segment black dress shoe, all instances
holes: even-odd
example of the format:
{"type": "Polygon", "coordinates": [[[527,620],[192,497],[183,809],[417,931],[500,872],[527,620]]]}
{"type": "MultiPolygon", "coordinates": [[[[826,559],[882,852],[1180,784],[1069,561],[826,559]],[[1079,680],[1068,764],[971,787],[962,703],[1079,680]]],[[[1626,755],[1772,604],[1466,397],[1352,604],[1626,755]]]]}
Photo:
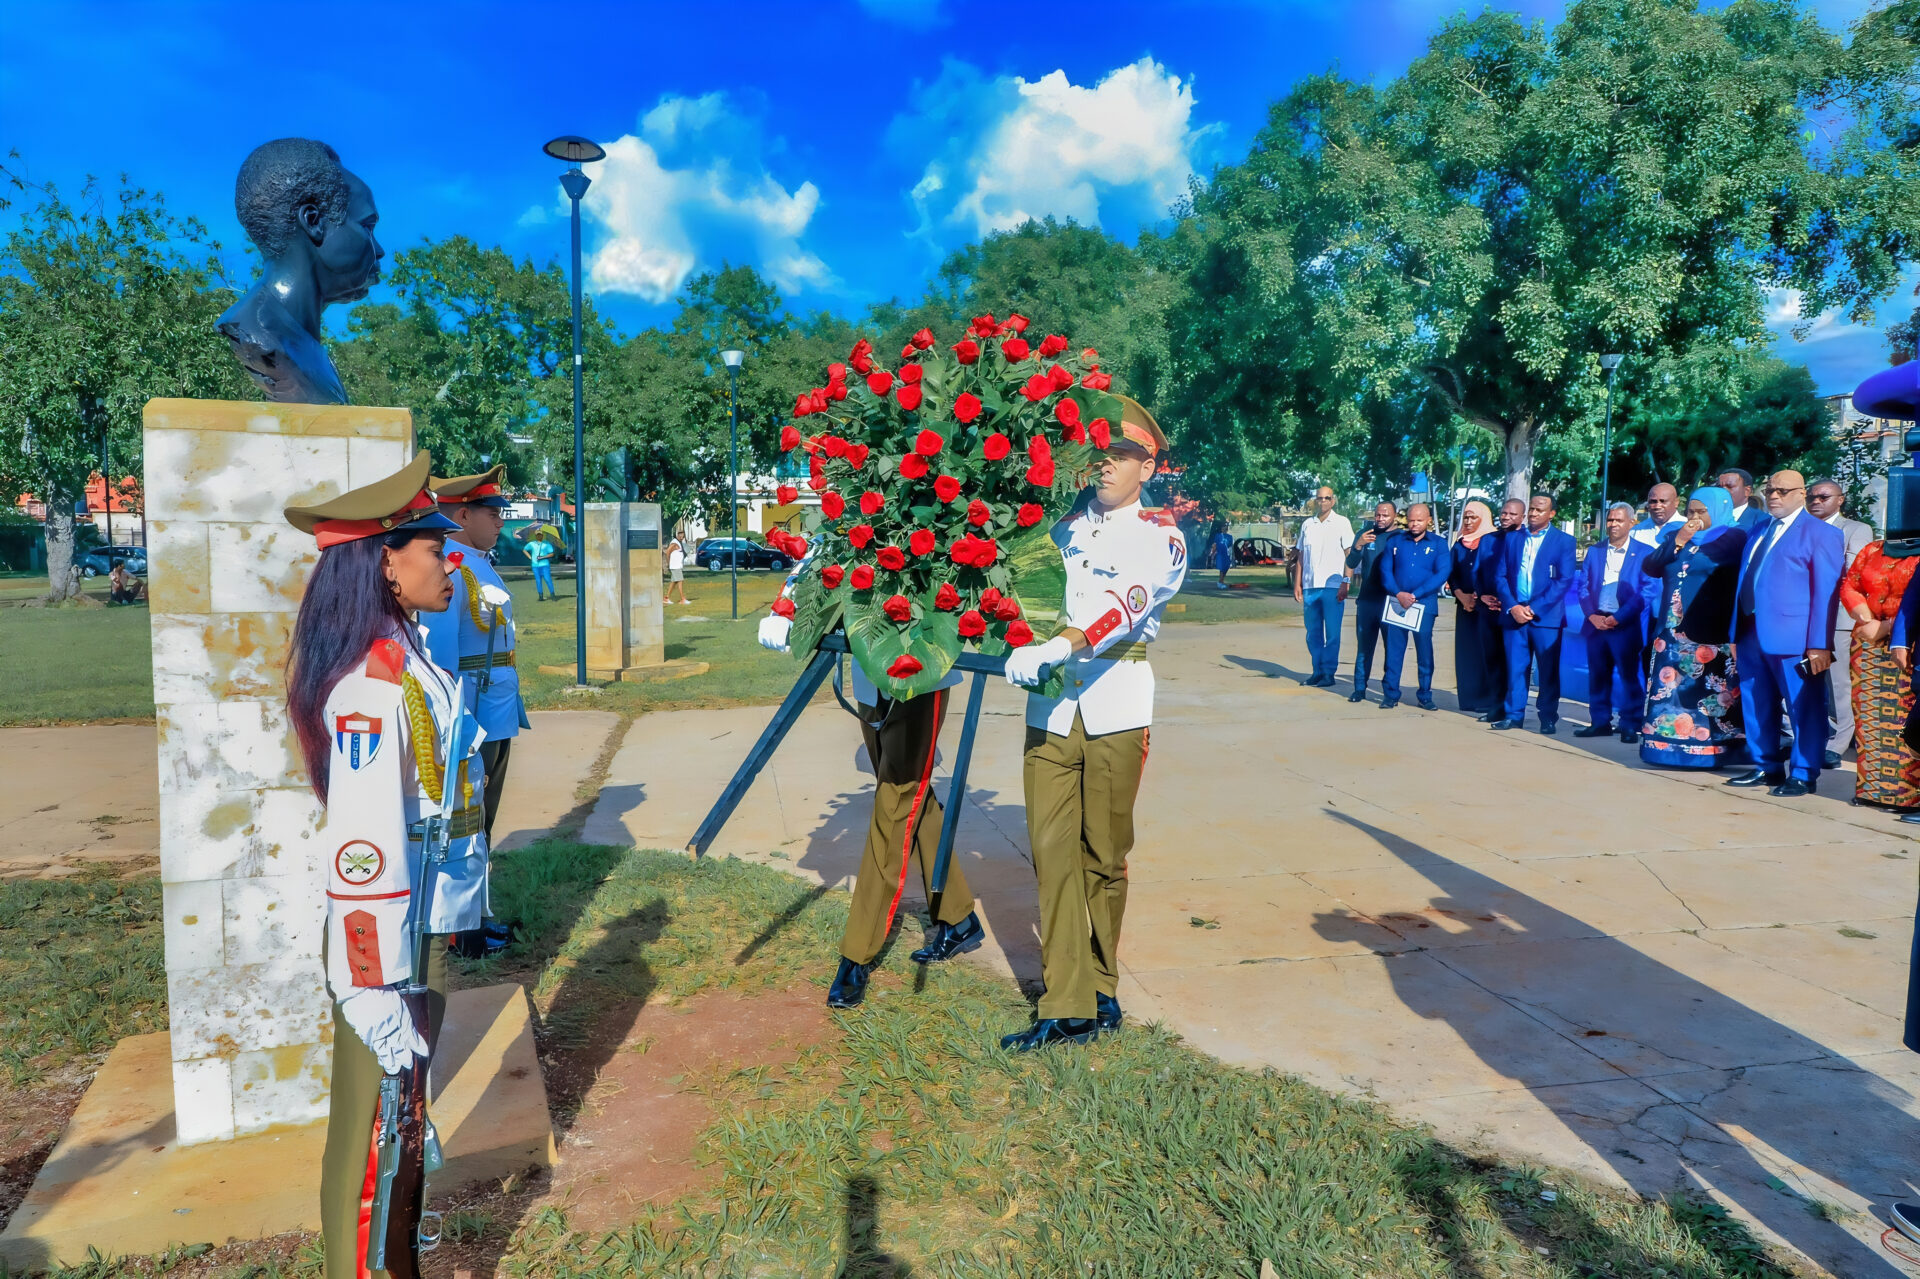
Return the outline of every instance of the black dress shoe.
{"type": "Polygon", "coordinates": [[[1364,687],[1356,687],[1347,700],[1354,703],[1360,702],[1365,699],[1366,693],[1364,687]]]}
{"type": "Polygon", "coordinates": [[[1431,697],[1422,697],[1418,699],[1417,704],[1421,709],[1429,711],[1437,711],[1437,705],[1431,697]]]}
{"type": "Polygon", "coordinates": [[[1571,735],[1577,738],[1597,738],[1611,735],[1615,731],[1610,723],[1594,723],[1585,728],[1576,730],[1571,735]]]}
{"type": "Polygon", "coordinates": [[[1539,730],[1541,734],[1550,736],[1557,735],[1557,721],[1546,721],[1541,723],[1539,730]]]}
{"type": "Polygon", "coordinates": [[[1620,734],[1620,741],[1624,744],[1632,744],[1638,742],[1643,734],[1636,730],[1623,729],[1620,734]]]}
{"type": "Polygon", "coordinates": [[[1096,1019],[1040,1019],[1024,1031],[1004,1036],[1001,1041],[1002,1048],[1014,1052],[1027,1052],[1057,1043],[1084,1043],[1094,1041],[1102,1031],[1096,1019]]]}
{"type": "Polygon", "coordinates": [[[1379,704],[1379,709],[1386,710],[1396,708],[1400,703],[1400,698],[1383,699],[1379,704]]]}
{"type": "Polygon", "coordinates": [[[1889,1219],[1895,1228],[1912,1241],[1920,1244],[1920,1204],[1897,1202],[1889,1208],[1889,1219]]]}
{"type": "Polygon", "coordinates": [[[1102,1033],[1118,1031],[1122,1027],[1123,1013],[1116,997],[1096,992],[1096,1000],[1097,1014],[1094,1022],[1102,1033]]]}
{"type": "Polygon", "coordinates": [[[843,956],[827,998],[828,1007],[840,1009],[850,1009],[858,1006],[864,1000],[872,965],[854,963],[843,956]]]}
{"type": "Polygon", "coordinates": [[[1521,722],[1511,719],[1501,718],[1490,722],[1490,728],[1495,731],[1507,731],[1521,728],[1521,722]]]}
{"type": "Polygon", "coordinates": [[[1824,751],[1823,767],[1829,770],[1838,769],[1843,761],[1840,753],[1830,750],[1824,751]]]}
{"type": "Polygon", "coordinates": [[[1791,777],[1769,789],[1769,795],[1776,797],[1789,798],[1801,797],[1816,791],[1817,787],[1815,782],[1791,777]]]}
{"type": "Polygon", "coordinates": [[[971,913],[957,924],[933,923],[928,930],[925,945],[910,956],[915,963],[941,962],[979,948],[984,942],[984,930],[975,913],[971,913]]]}
{"type": "Polygon", "coordinates": [[[1503,717],[1499,712],[1490,710],[1479,714],[1476,718],[1477,722],[1484,723],[1492,723],[1503,717]]]}
{"type": "Polygon", "coordinates": [[[1724,784],[1731,787],[1748,788],[1762,786],[1777,786],[1786,780],[1784,773],[1764,771],[1757,769],[1727,780],[1724,784]]]}

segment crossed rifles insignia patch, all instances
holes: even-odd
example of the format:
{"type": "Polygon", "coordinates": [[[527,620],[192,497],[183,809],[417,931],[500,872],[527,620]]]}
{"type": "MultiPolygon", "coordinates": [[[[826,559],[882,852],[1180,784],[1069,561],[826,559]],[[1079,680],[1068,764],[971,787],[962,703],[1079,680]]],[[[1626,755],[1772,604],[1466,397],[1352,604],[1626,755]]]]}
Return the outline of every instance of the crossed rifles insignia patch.
{"type": "Polygon", "coordinates": [[[356,713],[336,717],[336,750],[354,772],[373,762],[382,741],[382,720],[356,713]]]}

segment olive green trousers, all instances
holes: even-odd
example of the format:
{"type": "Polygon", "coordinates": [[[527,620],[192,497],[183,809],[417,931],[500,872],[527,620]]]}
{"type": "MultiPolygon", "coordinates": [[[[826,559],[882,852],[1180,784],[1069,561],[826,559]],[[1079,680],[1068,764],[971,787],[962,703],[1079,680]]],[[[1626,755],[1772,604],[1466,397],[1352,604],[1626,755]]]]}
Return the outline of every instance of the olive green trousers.
{"type": "MultiPolygon", "coordinates": [[[[909,859],[917,861],[929,903],[943,810],[933,784],[933,766],[949,690],[938,690],[888,705],[883,718],[876,708],[860,705],[863,737],[876,779],[871,820],[839,953],[855,963],[870,964],[881,950],[892,927],[904,889],[909,859]]],[[[951,862],[938,913],[939,923],[960,923],[974,910],[974,899],[957,859],[951,862]]]]}
{"type": "MultiPolygon", "coordinates": [[[[333,1013],[334,1052],[326,1143],[321,1170],[321,1224],[325,1255],[325,1279],[358,1279],[366,1275],[386,1275],[387,1271],[369,1272],[361,1266],[364,1258],[363,1215],[370,1202],[372,1149],[382,1071],[375,1057],[344,1019],[336,1002],[333,1013]]],[[[446,1006],[447,952],[443,937],[435,937],[429,947],[428,984],[430,991],[430,1045],[437,1039],[446,1006]]]]}
{"type": "Polygon", "coordinates": [[[1045,991],[1038,1004],[1039,1018],[1093,1018],[1096,1013],[1096,992],[1116,997],[1118,980],[1117,953],[1128,893],[1126,862],[1134,843],[1133,810],[1148,751],[1148,730],[1143,727],[1089,738],[1078,714],[1066,736],[1028,727],[1024,755],[1024,788],[1030,844],[1037,878],[1045,991]]]}

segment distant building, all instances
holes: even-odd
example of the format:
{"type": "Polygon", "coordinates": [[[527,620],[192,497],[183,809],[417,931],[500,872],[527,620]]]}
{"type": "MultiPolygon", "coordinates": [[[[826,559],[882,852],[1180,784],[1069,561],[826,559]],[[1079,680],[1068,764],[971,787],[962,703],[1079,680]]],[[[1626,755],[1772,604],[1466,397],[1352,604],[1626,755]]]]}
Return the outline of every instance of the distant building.
{"type": "Polygon", "coordinates": [[[1832,431],[1841,442],[1843,468],[1860,468],[1869,472],[1866,488],[1871,500],[1868,512],[1851,512],[1856,518],[1863,518],[1879,529],[1885,528],[1886,469],[1912,464],[1900,444],[1909,422],[1871,417],[1854,410],[1852,392],[1824,396],[1833,413],[1832,431]]]}

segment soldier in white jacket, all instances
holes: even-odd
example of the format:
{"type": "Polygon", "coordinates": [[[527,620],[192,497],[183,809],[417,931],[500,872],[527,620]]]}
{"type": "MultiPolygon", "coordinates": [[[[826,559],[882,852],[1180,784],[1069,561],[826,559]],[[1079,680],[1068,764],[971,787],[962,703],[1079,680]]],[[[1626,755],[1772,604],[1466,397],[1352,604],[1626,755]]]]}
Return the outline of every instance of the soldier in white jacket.
{"type": "Polygon", "coordinates": [[[445,935],[481,927],[488,908],[488,846],[483,827],[484,778],[479,753],[486,736],[467,711],[456,680],[428,658],[418,617],[445,610],[453,593],[449,573],[458,570],[442,543],[456,525],[441,514],[426,487],[432,459],[424,451],[401,473],[316,506],[286,508],[288,522],[314,535],[322,549],[294,627],[288,679],[289,711],[313,786],[328,811],[322,833],[327,909],[323,946],[327,986],[334,1000],[334,1056],[327,1138],[321,1173],[321,1216],[328,1279],[348,1279],[365,1273],[361,1225],[371,1192],[374,1125],[381,1076],[429,1055],[445,1002],[445,935]],[[417,1026],[398,992],[413,979],[413,930],[424,928],[430,937],[428,1034],[417,1026]],[[423,821],[447,815],[453,836],[447,859],[433,865],[430,913],[420,918],[423,821]],[[467,719],[463,759],[443,758],[455,716],[467,719]]]}
{"type": "Polygon", "coordinates": [[[1133,845],[1133,808],[1148,752],[1155,681],[1145,650],[1158,631],[1164,606],[1179,592],[1188,565],[1184,537],[1168,515],[1141,507],[1141,494],[1168,442],[1150,413],[1126,397],[1122,426],[1101,464],[1095,498],[1084,511],[1054,527],[1067,575],[1061,630],[1053,639],[1008,654],[1007,681],[1031,689],[1026,709],[1025,796],[1030,842],[1038,883],[1045,988],[1034,1025],[1001,1040],[1004,1047],[1023,1052],[1057,1042],[1081,1042],[1121,1026],[1117,952],[1127,895],[1126,861],[1133,845]],[[1050,668],[1064,664],[1065,679],[1058,698],[1038,692],[1050,668]]]}

